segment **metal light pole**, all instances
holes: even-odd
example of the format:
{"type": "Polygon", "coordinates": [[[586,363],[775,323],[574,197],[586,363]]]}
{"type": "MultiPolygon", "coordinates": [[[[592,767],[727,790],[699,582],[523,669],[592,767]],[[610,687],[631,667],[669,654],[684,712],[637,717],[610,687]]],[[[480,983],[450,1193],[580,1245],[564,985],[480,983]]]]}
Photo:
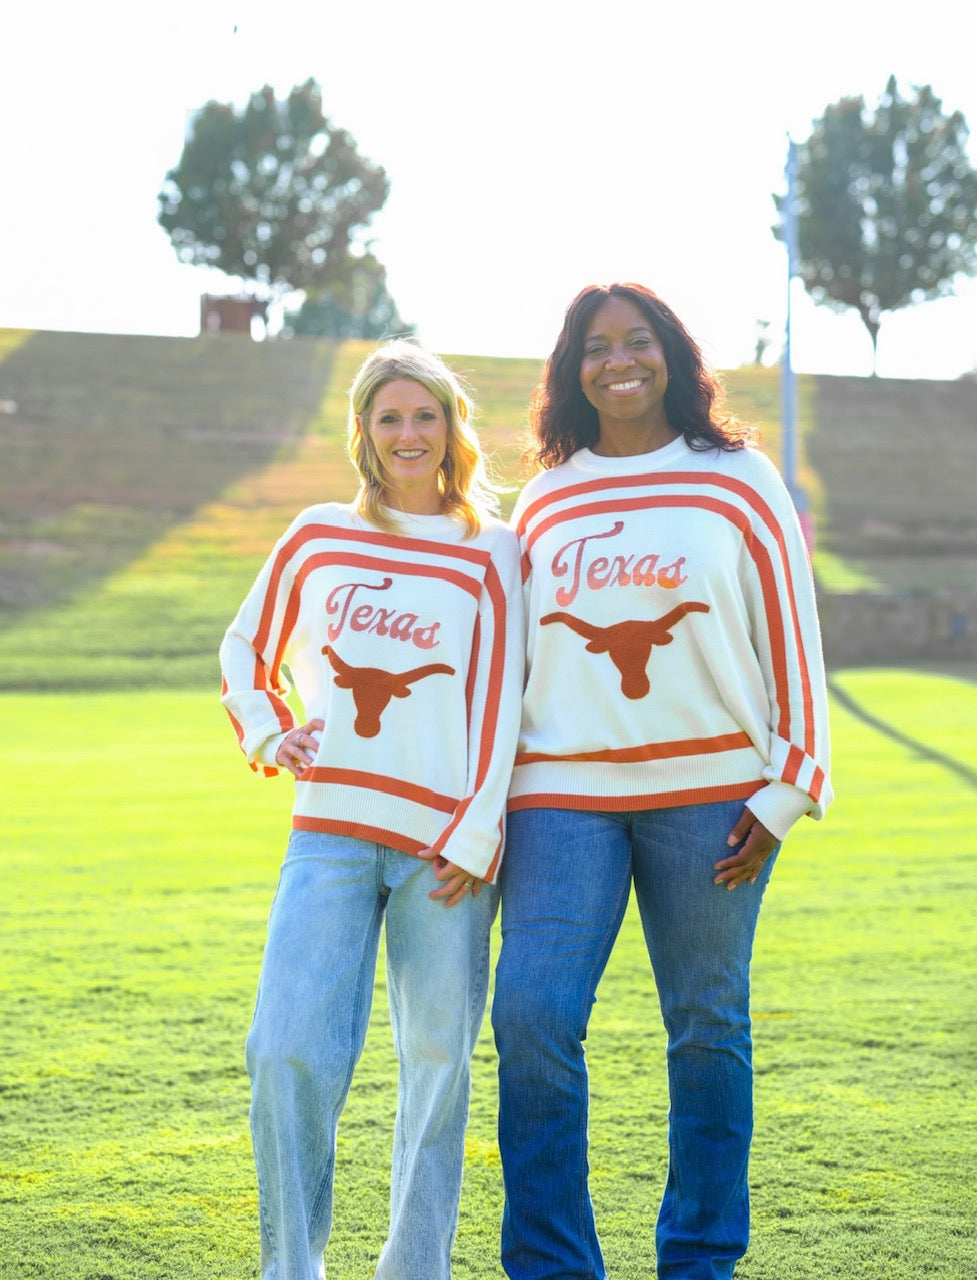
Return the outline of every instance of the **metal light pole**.
{"type": "Polygon", "coordinates": [[[782,409],[782,473],[787,488],[795,505],[809,553],[813,551],[813,525],[807,494],[798,483],[796,473],[796,387],[791,358],[791,310],[792,284],[796,271],[797,257],[797,227],[795,198],[796,145],[788,136],[788,151],[785,171],[787,192],[784,207],[784,229],[788,263],[787,276],[785,336],[783,349],[781,387],[782,409]]]}
{"type": "Polygon", "coordinates": [[[788,151],[785,171],[786,183],[786,199],[784,207],[784,228],[787,253],[787,279],[785,337],[783,350],[781,390],[782,396],[782,450],[783,454],[782,469],[785,482],[792,496],[795,488],[796,470],[796,389],[791,360],[791,307],[792,281],[795,273],[797,249],[795,197],[795,179],[796,147],[788,135],[788,151]]]}

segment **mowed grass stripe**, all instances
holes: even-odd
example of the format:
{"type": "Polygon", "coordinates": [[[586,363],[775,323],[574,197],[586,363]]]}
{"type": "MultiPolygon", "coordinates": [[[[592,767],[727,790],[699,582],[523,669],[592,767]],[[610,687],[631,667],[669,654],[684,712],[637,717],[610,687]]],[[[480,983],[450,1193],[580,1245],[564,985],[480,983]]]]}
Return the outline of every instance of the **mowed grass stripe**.
{"type": "MultiPolygon", "coordinates": [[[[242,1055],[270,903],[286,833],[290,786],[253,777],[242,762],[215,695],[156,691],[133,694],[4,696],[0,702],[5,761],[0,833],[5,869],[0,938],[3,1021],[0,1276],[125,1280],[252,1280],[257,1276],[255,1202],[242,1055]]],[[[844,671],[833,676],[846,701],[833,703],[838,800],[825,824],[800,823],[781,857],[760,922],[754,993],[758,1115],[753,1167],[756,1238],[737,1280],[971,1279],[974,1255],[975,1053],[975,790],[966,771],[977,771],[973,680],[932,673],[844,671]]],[[[611,1274],[651,1280],[653,1224],[665,1168],[664,1042],[638,924],[632,909],[605,978],[591,1026],[593,1190],[611,1274]]],[[[336,1224],[329,1273],[337,1278],[369,1275],[384,1235],[390,1138],[397,1084],[385,1000],[379,982],[373,1024],[341,1131],[336,1224]]],[[[479,1043],[456,1277],[501,1279],[496,1257],[501,1188],[495,1133],[495,1058],[487,1025],[479,1043]]]]}

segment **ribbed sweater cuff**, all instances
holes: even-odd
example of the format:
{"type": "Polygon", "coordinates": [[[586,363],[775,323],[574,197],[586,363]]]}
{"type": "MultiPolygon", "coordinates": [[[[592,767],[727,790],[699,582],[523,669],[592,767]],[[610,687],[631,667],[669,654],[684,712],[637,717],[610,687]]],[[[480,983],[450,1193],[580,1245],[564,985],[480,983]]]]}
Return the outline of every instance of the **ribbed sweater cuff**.
{"type": "Polygon", "coordinates": [[[810,797],[792,785],[781,782],[770,782],[751,796],[746,806],[770,832],[782,841],[796,821],[813,807],[810,797]]]}

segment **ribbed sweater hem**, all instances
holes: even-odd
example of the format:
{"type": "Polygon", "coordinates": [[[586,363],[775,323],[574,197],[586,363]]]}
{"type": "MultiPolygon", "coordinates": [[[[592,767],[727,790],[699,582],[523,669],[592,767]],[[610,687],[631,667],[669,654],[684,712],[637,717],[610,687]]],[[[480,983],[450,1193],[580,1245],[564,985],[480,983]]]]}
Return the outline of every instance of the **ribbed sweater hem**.
{"type": "Polygon", "coordinates": [[[509,797],[508,812],[534,808],[552,808],[599,812],[625,812],[696,805],[733,800],[747,800],[765,785],[762,780],[669,791],[649,792],[644,794],[608,795],[577,793],[562,790],[550,791],[532,791],[509,797]]]}
{"type": "Polygon", "coordinates": [[[415,856],[419,851],[430,846],[396,831],[359,822],[344,821],[332,818],[319,818],[296,814],[292,818],[292,829],[351,837],[378,844],[415,856]]]}

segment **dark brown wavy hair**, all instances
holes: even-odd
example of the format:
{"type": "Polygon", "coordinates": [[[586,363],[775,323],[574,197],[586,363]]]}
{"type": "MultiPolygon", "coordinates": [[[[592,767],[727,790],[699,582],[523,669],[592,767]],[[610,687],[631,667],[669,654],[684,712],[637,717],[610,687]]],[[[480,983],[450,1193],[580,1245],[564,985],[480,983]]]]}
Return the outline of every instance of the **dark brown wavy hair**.
{"type": "Polygon", "coordinates": [[[561,464],[581,448],[594,446],[599,438],[598,414],[582,391],[580,373],[587,329],[597,309],[612,297],[632,301],[646,316],[662,346],[668,375],[664,406],[669,425],[682,434],[692,449],[737,451],[757,438],[754,429],[737,421],[726,412],[724,391],[718,379],[706,368],[700,348],[673,311],[650,288],[631,282],[586,286],[568,306],[562,330],[544,369],[543,380],[532,394],[529,419],[530,441],[524,457],[531,468],[548,469],[561,464]]]}

